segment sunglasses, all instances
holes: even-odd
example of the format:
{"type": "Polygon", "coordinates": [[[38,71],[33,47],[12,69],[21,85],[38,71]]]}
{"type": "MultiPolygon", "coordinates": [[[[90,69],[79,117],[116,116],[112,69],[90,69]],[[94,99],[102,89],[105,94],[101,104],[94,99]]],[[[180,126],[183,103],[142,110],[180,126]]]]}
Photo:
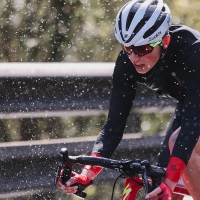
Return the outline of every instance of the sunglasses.
{"type": "Polygon", "coordinates": [[[127,54],[130,55],[133,53],[139,56],[139,57],[143,56],[152,52],[155,47],[156,46],[162,43],[162,40],[160,40],[157,42],[145,45],[140,46],[136,46],[132,45],[128,47],[127,47],[123,45],[122,46],[122,47],[127,54]]]}

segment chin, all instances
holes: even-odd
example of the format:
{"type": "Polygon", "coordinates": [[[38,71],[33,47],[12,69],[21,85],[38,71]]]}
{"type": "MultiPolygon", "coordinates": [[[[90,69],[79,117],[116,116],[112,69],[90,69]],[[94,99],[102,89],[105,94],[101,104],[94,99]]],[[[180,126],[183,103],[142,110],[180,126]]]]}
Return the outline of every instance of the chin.
{"type": "Polygon", "coordinates": [[[141,74],[144,74],[150,71],[152,67],[147,66],[143,67],[140,67],[134,66],[137,72],[141,74]]]}
{"type": "Polygon", "coordinates": [[[141,74],[144,74],[148,72],[150,70],[146,70],[142,69],[140,70],[136,69],[137,72],[141,74]]]}

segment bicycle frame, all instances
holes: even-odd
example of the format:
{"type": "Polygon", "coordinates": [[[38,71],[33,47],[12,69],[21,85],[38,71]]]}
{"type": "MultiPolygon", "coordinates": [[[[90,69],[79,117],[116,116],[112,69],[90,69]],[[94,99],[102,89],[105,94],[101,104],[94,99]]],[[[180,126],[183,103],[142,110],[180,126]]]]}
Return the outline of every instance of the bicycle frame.
{"type": "Polygon", "coordinates": [[[175,188],[173,193],[184,195],[186,195],[191,196],[187,189],[186,189],[184,185],[177,184],[177,186],[175,188]]]}
{"type": "Polygon", "coordinates": [[[126,179],[123,192],[122,199],[123,200],[132,200],[136,199],[138,192],[143,189],[142,184],[143,181],[139,178],[135,179],[138,181],[136,182],[135,182],[128,177],[127,179],[126,177],[126,179]],[[141,183],[141,185],[138,184],[141,183]]]}
{"type": "MultiPolygon", "coordinates": [[[[124,187],[122,198],[122,200],[136,200],[136,198],[138,194],[139,191],[143,189],[142,185],[143,181],[141,178],[136,177],[132,177],[132,179],[128,177],[127,177],[125,182],[124,187]],[[135,181],[132,180],[134,179],[135,181]]],[[[190,196],[189,192],[188,191],[184,186],[185,185],[177,184],[177,186],[175,188],[173,193],[182,195],[186,195],[190,196]]]]}

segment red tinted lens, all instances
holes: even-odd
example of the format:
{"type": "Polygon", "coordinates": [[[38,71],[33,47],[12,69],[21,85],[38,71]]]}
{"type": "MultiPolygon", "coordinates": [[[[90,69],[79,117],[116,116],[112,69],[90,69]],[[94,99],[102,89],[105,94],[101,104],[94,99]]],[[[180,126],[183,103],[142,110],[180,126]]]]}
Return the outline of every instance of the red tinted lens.
{"type": "Polygon", "coordinates": [[[147,44],[148,45],[137,46],[131,45],[133,46],[125,47],[123,44],[123,49],[129,54],[133,53],[132,52],[137,55],[139,56],[143,56],[152,52],[154,48],[147,44]]]}
{"type": "Polygon", "coordinates": [[[131,54],[132,52],[132,47],[134,46],[125,47],[127,46],[122,45],[123,49],[127,52],[125,53],[131,54]]]}
{"type": "Polygon", "coordinates": [[[134,46],[133,51],[133,52],[139,56],[143,56],[147,54],[152,52],[153,51],[153,47],[152,47],[149,45],[144,45],[140,46],[134,46]]]}

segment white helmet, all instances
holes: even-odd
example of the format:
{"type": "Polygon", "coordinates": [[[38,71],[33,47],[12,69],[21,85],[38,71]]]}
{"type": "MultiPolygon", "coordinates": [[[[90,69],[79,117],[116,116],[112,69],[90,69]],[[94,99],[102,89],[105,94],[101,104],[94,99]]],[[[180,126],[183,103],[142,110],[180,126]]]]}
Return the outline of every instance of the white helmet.
{"type": "Polygon", "coordinates": [[[170,11],[167,5],[163,3],[163,0],[132,0],[124,5],[118,13],[116,18],[115,29],[115,36],[119,43],[123,44],[125,46],[132,46],[130,45],[138,46],[156,42],[163,38],[167,32],[172,23],[172,19],[170,11]]]}

